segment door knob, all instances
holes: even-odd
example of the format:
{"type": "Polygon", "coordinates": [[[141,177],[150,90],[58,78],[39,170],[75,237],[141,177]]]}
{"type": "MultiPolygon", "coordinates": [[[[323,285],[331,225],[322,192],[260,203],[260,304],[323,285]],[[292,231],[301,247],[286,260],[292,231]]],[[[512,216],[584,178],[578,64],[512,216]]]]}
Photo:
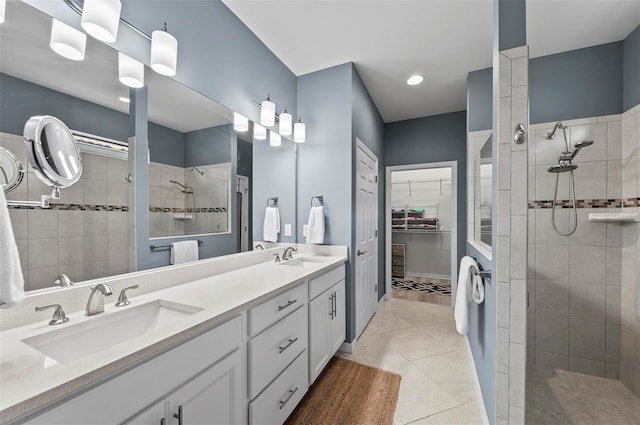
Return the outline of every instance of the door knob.
{"type": "Polygon", "coordinates": [[[366,251],[362,251],[358,250],[357,252],[357,256],[359,256],[363,255],[368,251],[364,250],[366,251]]]}

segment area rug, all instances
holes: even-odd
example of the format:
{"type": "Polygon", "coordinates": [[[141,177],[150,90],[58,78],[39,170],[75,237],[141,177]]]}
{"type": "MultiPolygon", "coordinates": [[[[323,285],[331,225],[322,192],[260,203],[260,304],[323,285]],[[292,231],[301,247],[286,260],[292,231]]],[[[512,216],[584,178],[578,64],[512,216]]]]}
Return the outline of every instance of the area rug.
{"type": "Polygon", "coordinates": [[[400,375],[337,357],[334,357],[284,424],[287,425],[392,425],[396,407],[401,379],[400,375]]]}

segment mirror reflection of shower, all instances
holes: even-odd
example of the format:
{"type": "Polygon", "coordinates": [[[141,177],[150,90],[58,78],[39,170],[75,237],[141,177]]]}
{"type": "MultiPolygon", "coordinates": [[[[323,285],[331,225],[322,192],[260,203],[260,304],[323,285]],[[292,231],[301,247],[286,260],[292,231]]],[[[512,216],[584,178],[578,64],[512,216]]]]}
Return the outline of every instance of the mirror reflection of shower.
{"type": "Polygon", "coordinates": [[[185,194],[186,194],[187,198],[185,202],[184,215],[185,226],[192,227],[196,225],[197,221],[196,204],[195,193],[192,186],[185,184],[179,182],[175,180],[170,180],[169,182],[177,185],[182,188],[180,191],[185,194]],[[189,195],[191,195],[192,203],[192,211],[193,213],[191,217],[188,217],[188,208],[186,208],[189,199],[189,195]]]}
{"type": "Polygon", "coordinates": [[[546,134],[546,140],[553,140],[557,131],[562,130],[565,147],[564,151],[558,156],[558,164],[548,168],[548,172],[556,174],[556,178],[553,203],[552,206],[552,225],[556,233],[562,236],[571,236],[577,229],[577,213],[575,189],[574,170],[578,169],[578,165],[571,163],[575,158],[582,148],[592,145],[593,141],[587,140],[576,143],[571,151],[568,141],[566,131],[568,127],[563,125],[561,122],[557,122],[551,132],[546,134]],[[559,230],[556,223],[556,209],[558,194],[558,190],[560,174],[569,172],[569,188],[570,206],[572,210],[569,220],[569,229],[566,233],[559,230]]]}

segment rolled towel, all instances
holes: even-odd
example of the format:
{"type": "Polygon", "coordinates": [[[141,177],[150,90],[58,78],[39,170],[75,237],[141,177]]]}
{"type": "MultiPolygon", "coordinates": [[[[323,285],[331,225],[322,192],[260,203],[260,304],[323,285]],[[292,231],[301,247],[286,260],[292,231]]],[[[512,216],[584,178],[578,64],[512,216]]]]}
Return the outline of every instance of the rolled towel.
{"type": "Polygon", "coordinates": [[[177,264],[190,262],[199,260],[198,240],[188,240],[186,241],[175,242],[171,244],[171,264],[177,264]]]}
{"type": "Polygon", "coordinates": [[[280,231],[280,222],[279,209],[276,207],[266,207],[265,214],[263,229],[263,237],[264,241],[269,242],[278,242],[278,235],[280,231]]]}
{"type": "Polygon", "coordinates": [[[322,244],[324,241],[325,226],[324,219],[324,213],[323,206],[317,206],[315,207],[311,207],[308,223],[306,241],[309,244],[322,244]]]}
{"type": "MultiPolygon", "coordinates": [[[[467,334],[469,329],[468,320],[468,305],[472,298],[472,287],[475,286],[472,282],[475,278],[482,280],[477,274],[479,270],[477,263],[472,257],[466,256],[461,259],[459,274],[454,312],[456,324],[456,328],[459,333],[463,335],[467,334]]],[[[482,296],[484,296],[484,289],[482,289],[482,296]]]]}
{"type": "Polygon", "coordinates": [[[24,287],[24,280],[18,251],[10,219],[7,203],[3,189],[0,186],[0,308],[6,309],[14,306],[22,302],[25,298],[24,287]]]}

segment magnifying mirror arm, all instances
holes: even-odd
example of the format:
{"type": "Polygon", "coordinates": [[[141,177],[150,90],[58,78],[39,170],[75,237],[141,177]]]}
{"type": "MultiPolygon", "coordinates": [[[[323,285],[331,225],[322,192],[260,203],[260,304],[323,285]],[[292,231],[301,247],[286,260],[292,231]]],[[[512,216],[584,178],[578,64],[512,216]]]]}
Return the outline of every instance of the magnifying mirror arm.
{"type": "Polygon", "coordinates": [[[41,195],[41,202],[35,201],[19,201],[7,200],[7,206],[34,206],[44,208],[50,208],[50,199],[56,200],[60,199],[60,190],[58,187],[54,187],[51,195],[41,195]]]}

